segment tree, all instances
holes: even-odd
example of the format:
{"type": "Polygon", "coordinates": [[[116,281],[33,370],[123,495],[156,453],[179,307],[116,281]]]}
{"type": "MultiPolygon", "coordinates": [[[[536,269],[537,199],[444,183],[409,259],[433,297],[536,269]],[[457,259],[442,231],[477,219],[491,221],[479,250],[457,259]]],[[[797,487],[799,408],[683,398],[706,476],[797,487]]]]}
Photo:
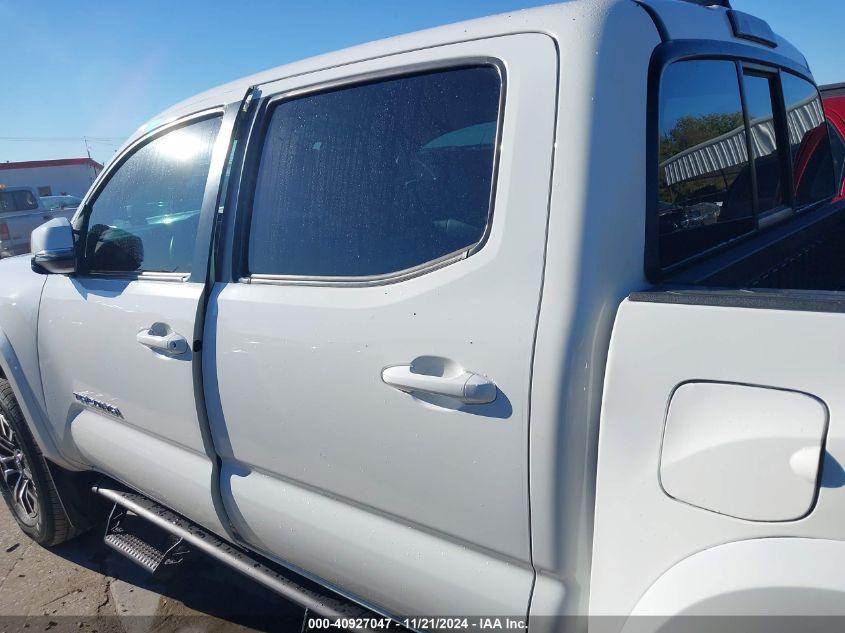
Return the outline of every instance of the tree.
{"type": "Polygon", "coordinates": [[[744,124],[742,112],[735,113],[713,113],[700,116],[685,116],[678,119],[673,128],[660,137],[660,159],[661,163],[690,148],[741,128],[744,124]]]}

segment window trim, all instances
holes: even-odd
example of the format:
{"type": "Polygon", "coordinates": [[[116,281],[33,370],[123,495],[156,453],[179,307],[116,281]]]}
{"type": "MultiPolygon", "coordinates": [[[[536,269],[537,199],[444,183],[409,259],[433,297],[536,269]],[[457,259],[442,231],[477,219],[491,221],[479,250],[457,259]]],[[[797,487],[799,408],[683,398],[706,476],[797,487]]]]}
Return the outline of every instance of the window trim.
{"type": "Polygon", "coordinates": [[[791,152],[786,125],[786,115],[781,84],[781,73],[779,69],[753,62],[745,62],[737,60],[743,115],[746,122],[746,133],[748,144],[748,153],[751,163],[752,184],[754,188],[752,192],[754,203],[755,232],[781,222],[795,214],[794,193],[791,171],[791,152]],[[787,189],[782,193],[786,203],[761,211],[759,203],[759,193],[757,175],[757,159],[754,155],[751,134],[751,122],[748,110],[745,80],[747,76],[768,80],[779,160],[780,177],[787,189]]]}
{"type": "Polygon", "coordinates": [[[234,231],[231,278],[239,283],[328,287],[361,287],[385,285],[405,281],[428,273],[469,257],[479,251],[487,243],[491,230],[497,191],[507,88],[507,76],[504,61],[488,56],[468,56],[453,59],[402,65],[314,83],[261,97],[244,151],[234,231]],[[248,265],[249,245],[253,206],[261,156],[274,108],[283,102],[336,90],[409,77],[480,67],[494,68],[499,76],[500,86],[489,200],[486,224],[479,240],[463,248],[406,269],[368,276],[333,276],[250,273],[248,265]]]}
{"type": "MultiPolygon", "coordinates": [[[[126,161],[145,145],[177,129],[206,120],[221,117],[221,124],[217,137],[212,145],[212,157],[216,146],[224,129],[226,107],[216,106],[176,118],[155,127],[133,141],[121,150],[117,157],[102,170],[81,202],[71,224],[77,221],[82,225],[78,228],[74,227],[76,257],[78,269],[74,276],[89,278],[185,282],[191,278],[193,272],[145,271],[90,271],[85,265],[84,246],[89,227],[89,219],[92,205],[117,171],[122,168],[126,161]]],[[[205,199],[208,180],[214,175],[209,168],[203,193],[205,199]]],[[[200,219],[202,222],[202,208],[200,219]]]]}
{"type": "MultiPolygon", "coordinates": [[[[790,198],[790,207],[781,207],[763,214],[764,223],[751,231],[706,249],[684,260],[661,268],[659,257],[658,190],[659,123],[660,93],[664,70],[673,63],[690,60],[730,61],[736,65],[743,109],[743,117],[747,116],[742,79],[744,67],[755,72],[777,73],[778,102],[774,108],[786,113],[781,86],[780,73],[785,71],[816,85],[808,68],[774,51],[742,43],[714,40],[673,40],[657,45],[652,54],[649,67],[646,130],[647,136],[646,159],[646,181],[644,271],[648,282],[657,283],[690,266],[752,237],[787,218],[805,214],[828,203],[832,198],[795,209],[790,198]]],[[[790,163],[789,168],[790,183],[792,176],[792,167],[790,163]]],[[[782,118],[778,127],[783,125],[782,118]]]]}

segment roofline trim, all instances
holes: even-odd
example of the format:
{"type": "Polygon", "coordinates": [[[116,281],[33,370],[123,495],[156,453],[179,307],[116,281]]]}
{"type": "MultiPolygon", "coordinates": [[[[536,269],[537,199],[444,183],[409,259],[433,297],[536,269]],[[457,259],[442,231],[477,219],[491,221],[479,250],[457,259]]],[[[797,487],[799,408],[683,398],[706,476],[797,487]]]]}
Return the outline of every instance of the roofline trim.
{"type": "Polygon", "coordinates": [[[75,165],[85,165],[93,167],[96,169],[102,169],[103,165],[90,158],[71,158],[67,159],[44,160],[11,162],[0,163],[0,170],[29,169],[34,168],[53,167],[57,167],[75,165]]]}

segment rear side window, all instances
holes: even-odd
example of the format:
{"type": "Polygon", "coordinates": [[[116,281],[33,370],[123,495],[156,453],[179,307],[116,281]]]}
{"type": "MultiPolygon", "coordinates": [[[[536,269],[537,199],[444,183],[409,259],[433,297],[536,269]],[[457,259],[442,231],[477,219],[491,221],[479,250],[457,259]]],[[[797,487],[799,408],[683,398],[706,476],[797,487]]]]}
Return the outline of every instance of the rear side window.
{"type": "Polygon", "coordinates": [[[833,159],[828,128],[819,92],[814,85],[798,77],[787,73],[782,74],[782,84],[787,113],[789,140],[792,150],[793,175],[796,206],[801,207],[821,201],[834,195],[835,189],[833,159]]]}
{"type": "Polygon", "coordinates": [[[249,273],[317,277],[350,277],[384,275],[415,267],[478,244],[485,234],[490,209],[501,80],[497,69],[485,66],[406,76],[285,100],[273,108],[262,149],[253,200],[247,262],[249,273]]]}
{"type": "Polygon", "coordinates": [[[752,182],[737,68],[734,62],[703,60],[674,63],[665,70],[662,82],[659,117],[659,198],[658,202],[659,258],[661,267],[671,266],[707,249],[749,232],[754,229],[752,182]]]}

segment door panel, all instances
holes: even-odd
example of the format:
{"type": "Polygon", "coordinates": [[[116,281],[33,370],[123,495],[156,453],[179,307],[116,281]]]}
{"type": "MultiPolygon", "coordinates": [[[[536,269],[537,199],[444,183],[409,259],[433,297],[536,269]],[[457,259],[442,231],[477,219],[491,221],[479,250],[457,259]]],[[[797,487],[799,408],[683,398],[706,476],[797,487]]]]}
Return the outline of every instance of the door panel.
{"type": "Polygon", "coordinates": [[[166,322],[173,330],[191,339],[203,284],[187,282],[82,278],[50,275],[44,289],[39,320],[39,351],[49,418],[66,453],[137,488],[218,532],[222,529],[211,504],[211,462],[198,419],[190,351],[175,357],[155,352],[136,341],[137,334],[157,322],[166,322]],[[74,393],[116,408],[120,416],[80,402],[74,393]],[[200,495],[199,482],[205,483],[200,495]]]}
{"type": "MultiPolygon", "coordinates": [[[[318,279],[302,284],[258,277],[238,283],[216,285],[204,335],[206,390],[215,443],[223,458],[223,500],[238,530],[254,546],[393,613],[526,613],[533,574],[530,565],[527,482],[528,403],[531,357],[541,283],[554,125],[556,54],[552,41],[543,35],[517,35],[399,55],[389,59],[389,67],[459,65],[462,59],[500,59],[505,69],[506,92],[493,214],[486,241],[476,253],[385,283],[318,279]],[[382,382],[384,368],[407,364],[426,374],[453,378],[467,371],[489,378],[498,388],[494,403],[464,404],[452,397],[418,392],[414,396],[382,382]]],[[[265,96],[385,70],[384,58],[286,81],[262,89],[265,96]]],[[[425,148],[458,141],[447,135],[425,148]]]]}
{"type": "MultiPolygon", "coordinates": [[[[845,538],[841,517],[845,509],[845,480],[841,464],[845,463],[845,391],[841,388],[845,377],[845,318],[839,293],[785,292],[698,292],[644,293],[622,303],[614,326],[605,382],[599,445],[597,491],[590,608],[592,614],[630,614],[640,597],[667,569],[694,554],[723,543],[771,537],[845,538]],[[684,468],[683,472],[671,473],[666,468],[684,468]]],[[[700,581],[721,584],[719,577],[700,581]]],[[[742,610],[742,599],[730,600],[742,610]]]]}

